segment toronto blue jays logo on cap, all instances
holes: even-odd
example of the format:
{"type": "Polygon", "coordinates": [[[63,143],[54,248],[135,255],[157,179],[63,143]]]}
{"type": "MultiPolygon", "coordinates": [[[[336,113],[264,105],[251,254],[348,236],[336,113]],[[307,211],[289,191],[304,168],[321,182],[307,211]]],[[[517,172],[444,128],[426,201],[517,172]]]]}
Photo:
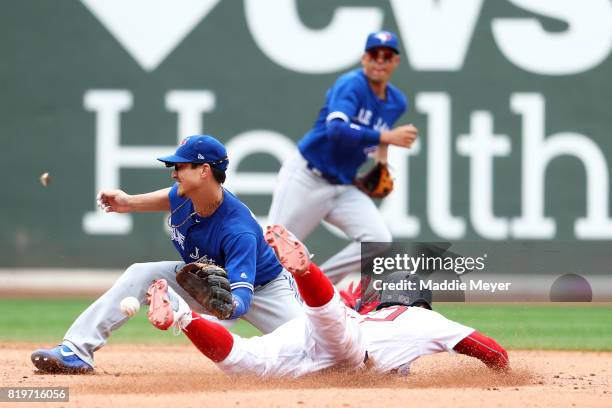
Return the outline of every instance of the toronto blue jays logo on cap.
{"type": "Polygon", "coordinates": [[[375,35],[382,43],[392,40],[392,35],[387,32],[380,32],[375,35]]]}
{"type": "Polygon", "coordinates": [[[176,163],[206,163],[221,170],[226,171],[228,164],[228,159],[227,152],[224,145],[212,136],[208,135],[193,135],[185,138],[180,142],[175,154],[157,159],[163,162],[167,165],[172,165],[176,163]]]}
{"type": "Polygon", "coordinates": [[[400,54],[398,39],[396,34],[388,31],[379,31],[370,34],[367,39],[366,44],[365,51],[375,48],[380,47],[386,47],[392,49],[395,53],[400,54]]]}

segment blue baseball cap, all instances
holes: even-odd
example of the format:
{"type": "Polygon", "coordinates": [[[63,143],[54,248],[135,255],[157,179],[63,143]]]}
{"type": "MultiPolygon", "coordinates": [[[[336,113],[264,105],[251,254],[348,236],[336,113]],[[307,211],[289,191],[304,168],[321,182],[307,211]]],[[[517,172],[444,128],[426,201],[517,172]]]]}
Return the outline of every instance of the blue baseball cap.
{"type": "Polygon", "coordinates": [[[388,31],[377,31],[379,32],[374,32],[368,35],[365,48],[366,52],[373,48],[382,47],[386,47],[392,49],[396,54],[400,54],[399,44],[398,39],[396,34],[388,31]]]}
{"type": "Polygon", "coordinates": [[[227,169],[229,160],[225,146],[215,138],[209,135],[196,135],[187,137],[181,141],[174,155],[172,155],[156,159],[170,166],[176,163],[207,163],[214,167],[224,171],[227,169]]]}

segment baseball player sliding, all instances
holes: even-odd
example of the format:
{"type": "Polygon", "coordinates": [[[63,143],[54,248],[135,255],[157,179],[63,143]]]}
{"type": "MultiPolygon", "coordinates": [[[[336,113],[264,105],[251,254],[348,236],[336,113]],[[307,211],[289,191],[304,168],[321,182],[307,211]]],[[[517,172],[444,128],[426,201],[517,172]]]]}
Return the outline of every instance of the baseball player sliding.
{"type": "Polygon", "coordinates": [[[489,368],[506,371],[509,367],[508,354],[498,343],[475,330],[452,321],[425,307],[410,306],[399,301],[395,303],[386,302],[379,310],[362,316],[341,302],[330,281],[310,259],[308,252],[301,242],[279,224],[267,228],[266,238],[284,267],[292,273],[305,303],[305,314],[286,323],[267,335],[246,339],[233,335],[219,324],[200,318],[163,279],[152,283],[147,295],[150,302],[148,317],[155,326],[164,330],[172,326],[181,330],[203,354],[216,363],[222,371],[232,374],[253,374],[264,377],[279,376],[297,377],[331,367],[341,367],[353,370],[368,368],[378,372],[391,372],[408,373],[411,362],[421,356],[451,350],[481,359],[489,368]]]}
{"type": "Polygon", "coordinates": [[[284,163],[279,174],[279,180],[274,192],[269,217],[269,222],[283,224],[300,239],[305,239],[323,219],[337,227],[355,241],[320,266],[334,284],[350,273],[359,271],[361,250],[359,243],[363,241],[391,242],[391,234],[376,206],[368,196],[380,198],[389,193],[393,186],[388,186],[377,191],[377,181],[355,182],[358,169],[366,160],[368,151],[376,150],[375,178],[392,182],[387,169],[387,148],[389,144],[409,149],[417,137],[417,128],[410,124],[390,129],[407,108],[407,100],[403,93],[389,82],[400,61],[400,52],[396,34],[385,31],[369,34],[361,61],[362,67],[340,76],[326,94],[325,102],[313,127],[298,143],[299,153],[284,163]]]}
{"type": "Polygon", "coordinates": [[[110,289],[84,311],[67,331],[62,344],[52,349],[37,349],[32,355],[32,363],[42,372],[82,373],[92,371],[94,366],[94,352],[103,346],[112,332],[125,323],[128,318],[120,311],[120,302],[127,297],[135,297],[144,304],[147,289],[153,280],[162,278],[195,310],[213,315],[225,321],[242,317],[266,334],[285,322],[303,313],[299,296],[295,290],[292,276],[283,268],[264,239],[263,231],[248,208],[235,196],[223,187],[228,161],[226,148],[212,136],[201,135],[185,138],[174,155],[157,159],[173,168],[172,177],[175,181],[173,187],[139,195],[129,195],[120,190],[102,191],[99,195],[99,204],[106,212],[169,211],[168,224],[171,230],[171,239],[182,259],[177,261],[143,263],[130,266],[110,289]],[[207,271],[223,271],[223,287],[212,295],[202,292],[202,280],[209,284],[216,276],[206,276],[207,271]]]}

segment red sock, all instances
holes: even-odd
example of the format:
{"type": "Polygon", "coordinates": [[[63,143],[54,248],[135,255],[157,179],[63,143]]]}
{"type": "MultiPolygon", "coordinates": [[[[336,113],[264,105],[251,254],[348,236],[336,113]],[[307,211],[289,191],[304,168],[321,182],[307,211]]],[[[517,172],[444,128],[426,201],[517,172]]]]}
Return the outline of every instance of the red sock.
{"type": "Polygon", "coordinates": [[[226,328],[219,324],[200,317],[197,313],[192,311],[192,315],[194,319],[183,332],[202,353],[214,362],[218,362],[222,361],[228,356],[232,349],[234,340],[231,334],[226,328]]]}
{"type": "Polygon", "coordinates": [[[499,345],[496,341],[476,331],[459,342],[454,348],[455,351],[459,353],[480,359],[482,361],[490,368],[498,370],[506,370],[509,366],[509,361],[507,353],[504,348],[499,345]]]}
{"type": "Polygon", "coordinates": [[[309,268],[308,272],[300,276],[295,276],[295,280],[302,298],[307,305],[311,307],[316,307],[326,305],[332,298],[334,293],[334,289],[332,284],[319,268],[317,265],[311,262],[309,268]]]}

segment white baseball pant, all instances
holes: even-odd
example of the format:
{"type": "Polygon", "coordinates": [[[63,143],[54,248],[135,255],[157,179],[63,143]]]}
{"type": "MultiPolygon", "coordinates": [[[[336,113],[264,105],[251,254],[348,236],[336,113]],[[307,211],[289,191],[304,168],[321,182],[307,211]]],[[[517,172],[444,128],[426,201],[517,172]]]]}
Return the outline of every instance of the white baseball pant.
{"type": "Polygon", "coordinates": [[[364,369],[365,349],[358,323],[359,319],[351,317],[352,312],[340,300],[336,293],[331,301],[321,307],[309,307],[304,305],[305,312],[303,316],[283,325],[271,333],[264,336],[246,339],[235,335],[231,353],[221,362],[217,363],[218,368],[229,374],[253,374],[263,377],[272,377],[289,376],[295,378],[327,368],[341,366],[346,369],[364,369]]]}

